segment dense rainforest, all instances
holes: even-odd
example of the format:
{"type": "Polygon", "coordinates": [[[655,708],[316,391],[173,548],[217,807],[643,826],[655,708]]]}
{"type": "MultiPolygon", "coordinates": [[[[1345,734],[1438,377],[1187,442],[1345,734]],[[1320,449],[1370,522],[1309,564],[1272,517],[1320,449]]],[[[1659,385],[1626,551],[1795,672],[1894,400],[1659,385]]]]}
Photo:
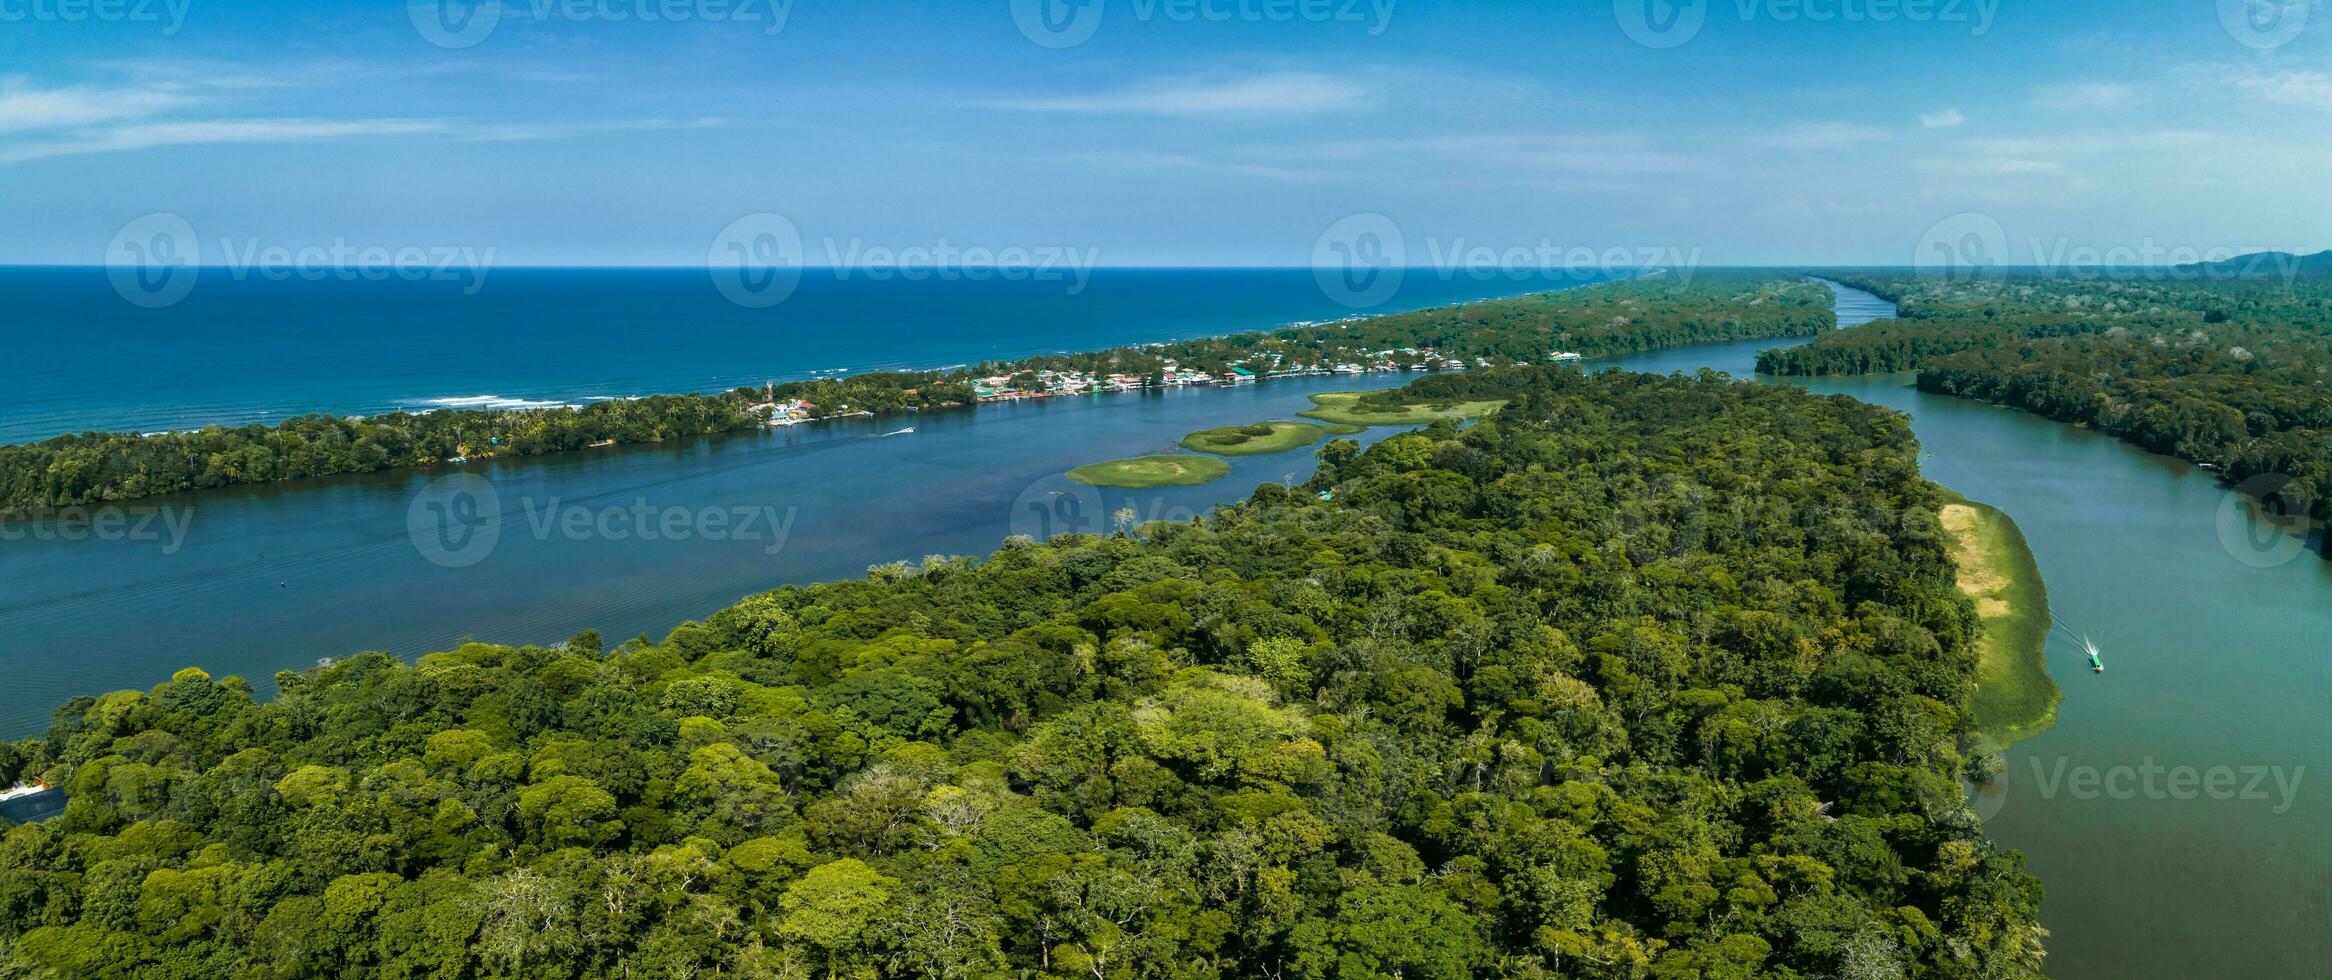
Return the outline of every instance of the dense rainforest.
{"type": "Polygon", "coordinates": [[[2153,451],[2220,468],[2231,482],[2262,476],[2291,478],[2279,491],[2287,504],[2306,505],[2317,518],[2332,516],[2332,277],[2236,278],[2116,275],[1955,278],[1901,274],[1844,275],[1840,280],[1899,303],[1900,317],[1828,334],[1803,347],[1762,352],[1758,369],[1777,374],[1849,374],[1916,370],[1923,390],[1989,401],[2092,427],[2153,451]]]}
{"type": "Polygon", "coordinates": [[[387,414],[360,419],[309,414],[274,425],[149,434],[85,433],[0,448],[0,514],[129,500],[174,492],[426,465],[449,459],[543,455],[603,444],[628,444],[755,428],[768,418],[750,407],[766,400],[808,400],[825,412],[848,410],[889,414],[971,404],[973,378],[1050,369],[1156,375],[1168,361],[1217,374],[1238,363],[1329,365],[1388,349],[1431,348],[1448,357],[1504,363],[1542,362],[1556,349],[1602,355],[1706,341],[1812,335],[1833,325],[1826,289],[1772,274],[1707,273],[1695,278],[1656,278],[1285,330],[985,364],[957,372],[895,372],[812,380],[710,395],[676,395],[537,410],[474,410],[387,414]]]}
{"type": "Polygon", "coordinates": [[[0,781],[42,777],[71,795],[60,818],[0,831],[0,978],[1120,977],[2013,978],[2040,975],[2039,887],[2017,854],[1992,847],[1961,791],[1976,617],[1957,588],[1906,418],[1861,402],[1721,379],[1532,367],[1435,376],[1419,398],[1496,391],[1514,400],[1488,421],[1326,446],[1310,487],[1269,486],[1203,519],[1044,542],[1016,539],[985,560],[933,557],[840,582],[757,595],[703,621],[606,649],[589,631],[556,648],[471,645],[404,664],[374,653],[277,679],[277,698],[190,667],[152,689],[73,699],[42,738],[0,745],[0,781]]]}

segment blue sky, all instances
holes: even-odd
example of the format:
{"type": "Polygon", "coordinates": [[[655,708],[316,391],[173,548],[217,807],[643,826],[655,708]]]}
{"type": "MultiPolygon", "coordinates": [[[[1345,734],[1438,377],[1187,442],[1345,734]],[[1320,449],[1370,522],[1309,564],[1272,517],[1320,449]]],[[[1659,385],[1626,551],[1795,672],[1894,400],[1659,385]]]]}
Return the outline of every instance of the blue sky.
{"type": "Polygon", "coordinates": [[[738,217],[776,212],[800,229],[812,265],[879,247],[1073,248],[1107,265],[1304,265],[1324,230],[1354,213],[1389,217],[1420,266],[1463,249],[1661,249],[1708,264],[1908,263],[1941,223],[1991,222],[2019,262],[2045,250],[2332,248],[2332,4],[2308,0],[1764,0],[1451,3],[1404,0],[1089,0],[1099,7],[1037,9],[1035,1],[870,3],[833,0],[507,0],[481,35],[454,34],[395,0],[0,0],[0,262],[95,263],[126,222],[167,211],[199,230],[207,262],[236,245],[493,249],[502,264],[691,264],[738,217]],[[689,22],[639,19],[678,9],[689,22]]]}

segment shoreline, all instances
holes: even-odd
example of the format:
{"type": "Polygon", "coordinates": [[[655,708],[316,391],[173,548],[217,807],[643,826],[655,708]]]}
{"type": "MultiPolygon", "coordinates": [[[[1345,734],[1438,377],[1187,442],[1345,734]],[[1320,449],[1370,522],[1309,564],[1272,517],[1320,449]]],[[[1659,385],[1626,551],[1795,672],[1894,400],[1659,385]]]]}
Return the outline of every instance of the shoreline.
{"type": "MultiPolygon", "coordinates": [[[[609,394],[609,385],[587,380],[569,388],[487,381],[449,384],[450,391],[383,398],[342,407],[236,403],[202,415],[115,422],[89,422],[0,442],[0,450],[90,433],[150,436],[198,432],[213,427],[230,429],[279,425],[285,420],[319,415],[347,419],[481,409],[505,411],[586,407],[597,402],[662,397],[714,397],[770,381],[780,386],[846,379],[853,376],[963,373],[988,364],[1012,363],[1110,350],[1209,342],[1410,314],[1631,281],[1616,277],[1605,279],[1498,281],[1527,288],[1455,298],[1435,298],[1413,305],[1389,305],[1337,316],[1254,321],[1241,317],[1152,340],[1127,340],[1096,347],[1052,347],[1000,352],[967,361],[961,351],[948,364],[919,363],[904,359],[846,367],[799,368],[791,371],[748,373],[723,370],[721,364],[679,374],[671,384],[648,382],[628,394],[609,394]],[[460,404],[490,398],[494,403],[460,404]]],[[[102,274],[103,266],[0,266],[0,273],[16,270],[95,270],[102,274]]],[[[690,267],[622,267],[587,271],[646,272],[690,271],[690,267]]],[[[560,267],[529,267],[532,272],[571,272],[579,270],[560,267]]],[[[1122,267],[1111,271],[1153,272],[1183,270],[1122,267]]],[[[1283,271],[1235,268],[1211,271],[1283,271]]]]}
{"type": "Polygon", "coordinates": [[[2001,753],[2019,742],[2052,729],[2064,693],[2047,671],[2046,644],[2051,625],[2046,586],[2028,542],[2012,518],[2003,511],[1945,488],[1945,501],[1937,515],[1951,549],[1959,588],[1975,604],[1981,624],[1978,646],[1977,688],[1970,702],[1970,723],[1979,738],[1979,754],[2001,753]]]}
{"type": "MultiPolygon", "coordinates": [[[[1513,329],[1477,324],[1447,353],[1418,345],[1455,312],[1506,303],[1533,303],[1599,286],[1641,282],[1664,287],[1666,279],[1602,281],[1396,312],[1363,314],[1266,330],[1237,331],[1205,339],[1150,343],[983,362],[959,370],[838,375],[710,394],[658,395],[520,409],[446,408],[371,416],[300,415],[269,425],[153,433],[89,432],[0,447],[0,519],[39,521],[64,509],[125,503],[180,492],[558,453],[848,417],[887,417],[1006,401],[1216,384],[1247,384],[1280,377],[1413,373],[1533,363],[1494,348],[1511,345],[1513,329]],[[315,445],[342,448],[371,443],[374,451],[300,471],[218,475],[217,463],[258,456],[266,467],[315,445]],[[1347,330],[1407,318],[1422,321],[1383,328],[1406,340],[1341,340],[1347,330]],[[59,488],[49,476],[61,469],[87,475],[77,487],[59,488]]],[[[1542,355],[1559,361],[1566,352],[1548,348],[1542,355]]]]}

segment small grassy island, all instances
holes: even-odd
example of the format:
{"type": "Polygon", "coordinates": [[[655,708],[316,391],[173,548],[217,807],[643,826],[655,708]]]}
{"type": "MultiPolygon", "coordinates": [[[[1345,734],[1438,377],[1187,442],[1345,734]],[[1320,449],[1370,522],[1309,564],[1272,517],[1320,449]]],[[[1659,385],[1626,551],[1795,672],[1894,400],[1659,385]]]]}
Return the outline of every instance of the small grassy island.
{"type": "Polygon", "coordinates": [[[2044,654],[2050,623],[2046,590],[2036,563],[2020,530],[2004,512],[1950,493],[1949,502],[1938,511],[1958,573],[1959,587],[1974,601],[1982,624],[1977,689],[1972,704],[1974,725],[1983,742],[1983,751],[1997,751],[2052,728],[2062,693],[2047,673],[2044,654]]]}
{"type": "Polygon", "coordinates": [[[1071,479],[1087,485],[1118,488],[1143,489],[1168,486],[1194,486],[1211,482],[1228,474],[1230,467],[1226,461],[1209,456],[1182,454],[1139,457],[1093,464],[1070,470],[1067,475],[1071,479]]]}
{"type": "Polygon", "coordinates": [[[1279,420],[1274,420],[1246,425],[1228,426],[1194,432],[1185,437],[1181,444],[1185,449],[1220,455],[1263,455],[1303,448],[1330,436],[1355,434],[1362,431],[1362,427],[1279,420]]]}
{"type": "Polygon", "coordinates": [[[1386,399],[1378,392],[1330,392],[1310,395],[1316,407],[1297,413],[1304,417],[1343,426],[1425,425],[1441,419],[1472,419],[1485,415],[1504,404],[1504,399],[1405,403],[1386,399]]]}

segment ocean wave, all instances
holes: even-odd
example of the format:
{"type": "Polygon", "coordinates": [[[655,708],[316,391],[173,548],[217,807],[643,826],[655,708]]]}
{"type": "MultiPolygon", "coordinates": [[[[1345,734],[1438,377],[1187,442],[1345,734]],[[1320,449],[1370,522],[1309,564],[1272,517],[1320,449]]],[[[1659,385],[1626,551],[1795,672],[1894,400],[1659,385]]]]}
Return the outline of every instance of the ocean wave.
{"type": "Polygon", "coordinates": [[[516,398],[487,394],[468,396],[453,396],[425,399],[421,403],[436,409],[497,409],[516,410],[576,407],[566,401],[516,398]]]}

